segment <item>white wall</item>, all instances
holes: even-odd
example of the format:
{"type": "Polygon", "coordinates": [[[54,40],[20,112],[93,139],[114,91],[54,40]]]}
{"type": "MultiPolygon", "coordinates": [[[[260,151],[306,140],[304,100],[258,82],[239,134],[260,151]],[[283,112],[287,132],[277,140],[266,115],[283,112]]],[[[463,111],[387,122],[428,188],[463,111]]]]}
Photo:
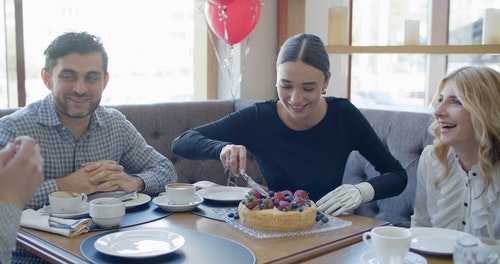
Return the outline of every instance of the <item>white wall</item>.
{"type": "MultiPolygon", "coordinates": [[[[325,44],[328,44],[328,17],[329,7],[336,5],[348,6],[348,0],[323,0],[319,1],[315,0],[306,0],[306,9],[305,18],[306,16],[305,31],[308,33],[314,34],[318,36],[323,40],[325,44]]],[[[347,97],[347,71],[348,55],[341,55],[337,54],[335,55],[330,55],[330,61],[332,76],[327,91],[327,95],[331,95],[339,97],[347,97]]]]}
{"type": "Polygon", "coordinates": [[[232,69],[233,77],[230,76],[219,67],[218,70],[218,88],[217,97],[220,99],[231,99],[233,93],[238,98],[244,98],[262,100],[276,98],[275,80],[276,74],[275,64],[278,51],[278,1],[274,0],[261,0],[261,8],[259,20],[256,26],[246,39],[234,46],[233,51],[225,52],[229,50],[225,45],[221,45],[217,48],[220,57],[233,58],[233,62],[222,64],[232,65],[232,69]],[[238,76],[241,76],[240,88],[237,90],[238,76]],[[228,80],[232,79],[237,85],[231,85],[228,80]],[[229,88],[234,86],[234,89],[229,88]]]}
{"type": "MultiPolygon", "coordinates": [[[[218,98],[225,99],[232,98],[233,94],[238,98],[246,98],[263,100],[277,97],[276,93],[275,84],[276,73],[275,64],[278,51],[278,1],[274,0],[261,0],[262,3],[259,21],[253,32],[244,40],[240,43],[234,46],[233,66],[234,80],[236,85],[229,84],[227,74],[218,69],[218,98]],[[239,90],[237,86],[238,81],[236,76],[241,76],[241,80],[239,90]],[[232,91],[230,87],[235,87],[232,91]]],[[[347,0],[306,0],[306,15],[305,32],[318,35],[327,45],[328,35],[328,8],[333,5],[343,5],[347,6],[347,0]]],[[[326,94],[341,97],[347,97],[347,55],[330,55],[332,77],[326,94]]]]}

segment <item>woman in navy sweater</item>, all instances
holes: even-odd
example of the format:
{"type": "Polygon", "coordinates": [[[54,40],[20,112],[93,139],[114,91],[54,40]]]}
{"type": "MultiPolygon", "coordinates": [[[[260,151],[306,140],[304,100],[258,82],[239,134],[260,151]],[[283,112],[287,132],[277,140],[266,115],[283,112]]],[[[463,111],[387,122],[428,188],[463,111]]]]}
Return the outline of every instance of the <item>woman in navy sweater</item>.
{"type": "Polygon", "coordinates": [[[173,152],[189,159],[220,159],[223,166],[236,174],[243,173],[246,169],[247,149],[254,155],[266,181],[269,190],[292,190],[302,189],[308,192],[311,199],[317,202],[319,209],[335,215],[357,208],[361,203],[398,195],[403,191],[407,183],[407,174],[400,164],[385,147],[361,112],[346,99],[324,96],[328,84],[331,77],[328,53],[321,39],[312,34],[299,34],[288,39],[281,48],[277,61],[277,99],[256,103],[252,106],[233,113],[217,121],[188,130],[176,138],[173,143],[173,152]],[[375,168],[381,175],[355,185],[342,184],[343,174],[349,154],[355,150],[359,151],[375,168]]]}

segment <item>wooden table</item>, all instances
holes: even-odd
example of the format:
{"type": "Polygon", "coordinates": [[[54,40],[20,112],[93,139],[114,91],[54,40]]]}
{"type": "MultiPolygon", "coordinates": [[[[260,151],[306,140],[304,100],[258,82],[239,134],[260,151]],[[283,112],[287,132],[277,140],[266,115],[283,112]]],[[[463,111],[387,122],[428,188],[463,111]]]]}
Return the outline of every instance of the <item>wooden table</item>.
{"type": "MultiPolygon", "coordinates": [[[[300,236],[281,238],[259,239],[251,237],[237,230],[225,222],[215,220],[203,217],[187,212],[173,214],[159,220],[137,226],[127,228],[123,230],[145,227],[166,228],[173,230],[180,228],[198,231],[220,236],[240,243],[249,248],[255,255],[258,263],[301,263],[306,260],[316,258],[360,241],[362,233],[378,226],[389,224],[380,220],[354,215],[342,216],[342,219],[353,222],[350,226],[307,236],[300,236]]],[[[53,263],[89,263],[80,252],[80,244],[86,238],[104,231],[91,232],[71,238],[28,228],[21,228],[17,241],[20,246],[53,263]]]]}
{"type": "MultiPolygon", "coordinates": [[[[370,251],[369,247],[362,241],[331,252],[303,262],[305,264],[320,264],[343,263],[361,263],[361,256],[365,253],[370,251]]],[[[423,256],[427,260],[428,264],[453,264],[452,255],[447,255],[445,256],[426,254],[417,251],[413,252],[423,256]]]]}

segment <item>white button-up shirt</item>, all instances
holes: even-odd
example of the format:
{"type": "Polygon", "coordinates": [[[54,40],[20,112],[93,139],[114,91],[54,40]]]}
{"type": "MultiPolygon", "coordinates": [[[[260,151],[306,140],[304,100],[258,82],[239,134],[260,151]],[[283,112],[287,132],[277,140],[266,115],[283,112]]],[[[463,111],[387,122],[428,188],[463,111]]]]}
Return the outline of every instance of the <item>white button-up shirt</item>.
{"type": "Polygon", "coordinates": [[[500,162],[496,163],[491,171],[492,183],[486,192],[481,196],[484,184],[481,172],[478,165],[474,165],[469,172],[463,170],[453,149],[448,152],[448,162],[450,169],[448,176],[436,186],[434,181],[443,174],[445,169],[433,155],[434,146],[426,146],[420,158],[417,173],[418,182],[416,193],[414,213],[411,218],[413,227],[435,227],[452,229],[466,232],[476,236],[488,236],[487,221],[491,223],[496,239],[500,239],[500,162]]]}

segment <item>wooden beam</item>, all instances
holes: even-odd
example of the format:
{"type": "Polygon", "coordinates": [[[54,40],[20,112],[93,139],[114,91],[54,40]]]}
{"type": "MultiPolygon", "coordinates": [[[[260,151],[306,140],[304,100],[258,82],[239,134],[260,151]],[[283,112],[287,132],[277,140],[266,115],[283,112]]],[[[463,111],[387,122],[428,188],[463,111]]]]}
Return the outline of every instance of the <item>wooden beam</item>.
{"type": "Polygon", "coordinates": [[[279,0],[278,6],[279,10],[278,18],[279,36],[279,45],[281,46],[286,40],[289,37],[305,31],[305,0],[279,0]]]}

